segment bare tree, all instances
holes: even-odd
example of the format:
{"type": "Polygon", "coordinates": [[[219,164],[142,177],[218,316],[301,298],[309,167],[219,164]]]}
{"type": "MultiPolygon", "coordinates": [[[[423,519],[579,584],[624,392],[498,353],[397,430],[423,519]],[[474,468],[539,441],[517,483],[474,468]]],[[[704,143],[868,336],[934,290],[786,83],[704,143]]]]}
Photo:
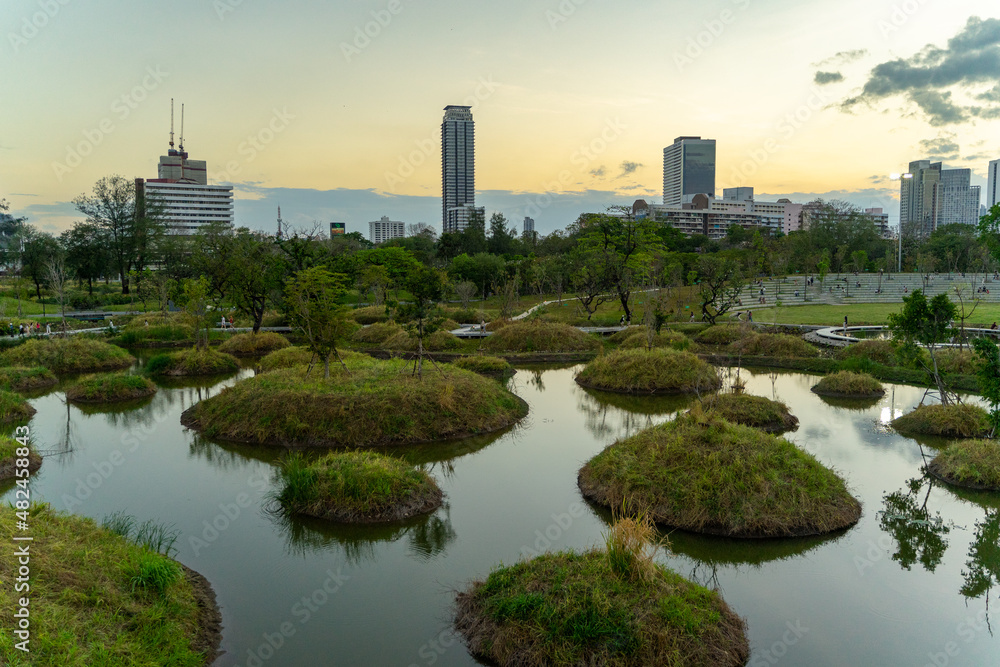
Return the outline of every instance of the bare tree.
{"type": "Polygon", "coordinates": [[[454,290],[460,301],[463,309],[468,309],[472,300],[477,292],[477,288],[475,284],[469,281],[463,281],[458,283],[454,286],[454,290]]]}
{"type": "Polygon", "coordinates": [[[58,256],[49,261],[46,267],[47,279],[50,288],[59,303],[62,320],[62,328],[65,332],[66,326],[65,308],[66,286],[67,278],[63,259],[58,256]]]}

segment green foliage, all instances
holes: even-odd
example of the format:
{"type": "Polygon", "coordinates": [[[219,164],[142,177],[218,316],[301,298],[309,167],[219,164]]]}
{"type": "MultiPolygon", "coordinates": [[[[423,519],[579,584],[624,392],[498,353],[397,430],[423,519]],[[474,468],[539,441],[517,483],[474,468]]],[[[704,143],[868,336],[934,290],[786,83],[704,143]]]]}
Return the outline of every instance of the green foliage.
{"type": "Polygon", "coordinates": [[[5,390],[0,390],[0,424],[7,425],[20,422],[25,422],[35,414],[35,410],[21,395],[5,390]]]}
{"type": "Polygon", "coordinates": [[[729,324],[727,325],[720,325],[710,326],[699,333],[695,337],[696,342],[709,345],[728,345],[752,333],[752,330],[735,324],[729,324]]]}
{"type": "Polygon", "coordinates": [[[798,419],[791,414],[786,404],[759,396],[744,394],[725,393],[707,396],[701,400],[701,409],[706,412],[711,412],[732,423],[745,425],[771,432],[787,431],[797,427],[798,419]]]}
{"type": "Polygon", "coordinates": [[[837,350],[835,355],[837,359],[866,359],[882,365],[894,365],[897,361],[896,349],[891,341],[880,339],[866,339],[837,350]]]}
{"type": "Polygon", "coordinates": [[[401,325],[391,322],[373,324],[355,331],[351,338],[354,342],[369,345],[379,345],[403,331],[401,325]]]}
{"type": "Polygon", "coordinates": [[[972,344],[978,359],[976,374],[982,396],[986,399],[990,406],[990,419],[992,426],[992,431],[994,435],[1000,427],[1000,348],[992,338],[980,337],[973,340],[972,344]]]}
{"type": "Polygon", "coordinates": [[[156,553],[147,551],[140,554],[133,566],[133,573],[130,580],[132,593],[139,589],[154,593],[160,597],[164,597],[168,588],[178,581],[183,574],[179,564],[156,553]]]}
{"type": "Polygon", "coordinates": [[[748,356],[777,357],[815,357],[819,355],[818,349],[804,340],[800,337],[786,334],[749,334],[730,344],[729,348],[730,353],[748,356]]]}
{"type": "Polygon", "coordinates": [[[239,370],[239,363],[234,356],[206,348],[194,348],[163,355],[156,355],[149,360],[144,370],[149,375],[189,376],[202,376],[228,374],[239,370]]]}
{"type": "Polygon", "coordinates": [[[320,266],[299,271],[286,285],[286,308],[295,327],[308,341],[307,345],[323,363],[325,376],[329,376],[330,357],[337,354],[337,344],[352,331],[353,327],[346,319],[346,308],[341,304],[344,293],[344,277],[330,272],[320,266]]]}
{"type": "Polygon", "coordinates": [[[58,380],[54,374],[46,368],[39,366],[32,367],[0,367],[0,389],[18,392],[29,392],[50,387],[56,385],[58,380]]]}
{"type": "Polygon", "coordinates": [[[474,355],[459,358],[452,363],[457,367],[484,375],[496,376],[508,374],[514,372],[511,366],[505,359],[498,357],[482,355],[474,355]]]}

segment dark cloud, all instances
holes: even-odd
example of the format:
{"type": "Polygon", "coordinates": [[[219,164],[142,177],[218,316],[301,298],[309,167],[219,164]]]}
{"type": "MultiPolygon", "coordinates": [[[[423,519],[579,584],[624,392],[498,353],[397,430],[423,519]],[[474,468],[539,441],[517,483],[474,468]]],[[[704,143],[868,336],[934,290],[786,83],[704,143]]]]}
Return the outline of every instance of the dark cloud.
{"type": "Polygon", "coordinates": [[[616,178],[622,178],[629,175],[633,173],[644,165],[640,163],[628,161],[623,161],[620,166],[621,172],[616,178]]]}
{"type": "Polygon", "coordinates": [[[839,72],[832,72],[818,71],[815,75],[814,80],[817,85],[825,85],[840,82],[844,80],[844,76],[839,72]]]}
{"type": "Polygon", "coordinates": [[[1000,117],[1000,87],[995,83],[1000,74],[1000,19],[985,19],[971,16],[961,32],[949,40],[945,49],[930,44],[915,55],[878,64],[871,72],[860,94],[843,102],[842,109],[849,110],[859,104],[873,104],[893,97],[902,97],[918,107],[932,125],[939,126],[963,123],[979,118],[988,119],[1000,117]],[[969,102],[962,101],[958,96],[971,98],[969,102]],[[990,89],[984,91],[984,85],[989,85],[990,89]],[[976,105],[972,100],[984,103],[976,105]]]}
{"type": "Polygon", "coordinates": [[[959,157],[960,147],[956,140],[956,135],[952,133],[941,133],[936,138],[919,141],[920,149],[922,154],[933,160],[954,160],[959,157]]]}
{"type": "Polygon", "coordinates": [[[594,176],[599,178],[603,178],[606,174],[606,169],[604,165],[597,168],[590,171],[590,174],[594,176]]]}

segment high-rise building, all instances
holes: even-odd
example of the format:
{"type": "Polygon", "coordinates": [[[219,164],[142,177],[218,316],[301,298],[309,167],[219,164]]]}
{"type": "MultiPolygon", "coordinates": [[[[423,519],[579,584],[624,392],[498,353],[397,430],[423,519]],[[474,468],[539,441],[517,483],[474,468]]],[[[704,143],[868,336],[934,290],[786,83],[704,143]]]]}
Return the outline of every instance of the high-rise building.
{"type": "Polygon", "coordinates": [[[369,237],[371,242],[375,244],[381,243],[393,238],[401,238],[405,237],[405,223],[398,221],[391,221],[387,216],[383,216],[379,221],[373,221],[369,222],[369,237]]]}
{"type": "Polygon", "coordinates": [[[1000,204],[1000,159],[990,162],[988,167],[987,188],[985,200],[985,204],[988,210],[995,205],[1000,204]]]}
{"type": "Polygon", "coordinates": [[[889,226],[889,214],[884,212],[883,208],[878,207],[876,208],[868,208],[864,209],[865,215],[872,219],[876,229],[881,237],[886,239],[891,238],[891,234],[889,226]]]}
{"type": "Polygon", "coordinates": [[[981,196],[981,186],[971,186],[971,169],[946,169],[941,171],[941,208],[938,222],[938,226],[950,224],[966,224],[975,225],[978,221],[981,196]]]}
{"type": "Polygon", "coordinates": [[[928,160],[920,160],[909,163],[909,172],[903,175],[900,188],[900,223],[905,233],[914,233],[925,238],[940,226],[948,224],[975,224],[978,220],[980,200],[980,186],[970,186],[971,173],[970,169],[943,169],[940,162],[932,163],[928,160]]]}
{"type": "Polygon", "coordinates": [[[443,231],[447,233],[461,231],[467,225],[471,209],[475,204],[475,140],[474,123],[470,106],[460,106],[450,105],[445,108],[445,113],[441,128],[442,156],[442,217],[443,231]]]}
{"type": "Polygon", "coordinates": [[[691,203],[694,195],[704,194],[714,198],[715,192],[716,158],[716,141],[694,137],[678,137],[671,146],[664,148],[663,173],[663,205],[675,208],[691,203]]]}
{"type": "Polygon", "coordinates": [[[535,222],[533,218],[529,217],[525,217],[523,223],[523,233],[535,232],[535,222]]]}

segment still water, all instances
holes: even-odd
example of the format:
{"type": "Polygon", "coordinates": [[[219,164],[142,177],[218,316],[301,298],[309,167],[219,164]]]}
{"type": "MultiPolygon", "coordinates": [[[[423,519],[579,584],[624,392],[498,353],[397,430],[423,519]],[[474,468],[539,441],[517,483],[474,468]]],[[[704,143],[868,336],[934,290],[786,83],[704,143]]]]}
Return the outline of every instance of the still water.
{"type": "MultiPolygon", "coordinates": [[[[585,391],[572,382],[576,367],[520,368],[510,387],[530,404],[531,413],[520,426],[498,435],[416,448],[404,455],[431,471],[447,495],[445,505],[432,515],[389,527],[336,527],[317,521],[284,521],[265,510],[274,487],[275,450],[212,443],[179,425],[182,410],[250,374],[200,383],[164,384],[152,400],[126,410],[104,411],[67,406],[59,389],[31,400],[38,411],[30,427],[46,461],[32,480],[33,497],[98,520],[117,510],[171,524],[180,532],[177,559],[206,576],[213,586],[225,621],[220,666],[400,665],[476,665],[449,629],[453,593],[495,566],[541,550],[586,549],[600,543],[609,515],[583,501],[575,483],[578,468],[613,440],[672,418],[690,399],[667,397],[637,399],[585,391]]],[[[801,424],[788,438],[842,474],[865,508],[858,526],[827,538],[745,542],[674,533],[662,562],[686,576],[719,589],[732,607],[748,621],[753,665],[1000,665],[998,495],[958,492],[921,478],[922,450],[932,457],[940,443],[920,443],[893,433],[886,422],[919,403],[923,389],[893,385],[883,400],[831,405],[808,390],[819,378],[798,373],[741,370],[748,392],[785,401],[801,424]]]]}

